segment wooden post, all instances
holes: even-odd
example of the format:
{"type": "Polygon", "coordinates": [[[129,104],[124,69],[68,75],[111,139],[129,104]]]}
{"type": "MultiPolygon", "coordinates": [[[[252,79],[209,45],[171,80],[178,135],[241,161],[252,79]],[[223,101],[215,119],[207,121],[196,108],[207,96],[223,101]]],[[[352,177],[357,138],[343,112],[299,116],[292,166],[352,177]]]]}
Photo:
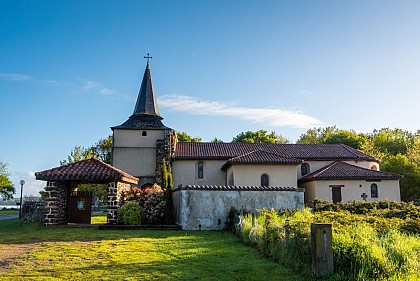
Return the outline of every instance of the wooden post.
{"type": "Polygon", "coordinates": [[[332,244],[332,231],[331,224],[312,223],[311,226],[311,235],[312,257],[312,270],[313,274],[317,277],[322,277],[330,275],[334,273],[333,255],[332,244]]]}

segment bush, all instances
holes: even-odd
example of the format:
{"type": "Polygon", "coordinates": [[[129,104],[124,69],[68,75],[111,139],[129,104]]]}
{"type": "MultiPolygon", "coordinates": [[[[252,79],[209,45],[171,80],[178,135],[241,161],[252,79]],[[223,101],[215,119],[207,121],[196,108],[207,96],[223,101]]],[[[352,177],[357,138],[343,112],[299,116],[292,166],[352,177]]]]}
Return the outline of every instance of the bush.
{"type": "Polygon", "coordinates": [[[118,209],[117,214],[117,222],[121,224],[132,225],[137,225],[141,224],[142,219],[143,215],[143,209],[137,202],[133,201],[128,201],[122,206],[118,209]]]}

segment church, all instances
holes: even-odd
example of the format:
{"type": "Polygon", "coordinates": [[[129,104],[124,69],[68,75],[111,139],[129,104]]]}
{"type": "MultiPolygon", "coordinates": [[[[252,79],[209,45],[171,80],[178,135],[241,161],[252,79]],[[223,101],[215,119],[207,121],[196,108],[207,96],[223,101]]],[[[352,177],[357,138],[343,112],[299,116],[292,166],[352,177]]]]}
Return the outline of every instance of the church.
{"type": "Polygon", "coordinates": [[[111,128],[113,132],[112,166],[125,172],[139,179],[138,186],[144,186],[159,182],[161,167],[164,158],[172,169],[174,185],[173,193],[177,223],[185,229],[221,229],[230,208],[253,210],[262,208],[289,209],[303,208],[304,204],[316,198],[336,203],[357,200],[373,201],[388,199],[394,201],[400,201],[399,175],[380,171],[379,160],[344,144],[289,144],[243,143],[178,142],[175,130],[164,125],[160,114],[152,80],[150,64],[148,60],[144,73],[136,104],[132,115],[122,124],[111,128]]]}

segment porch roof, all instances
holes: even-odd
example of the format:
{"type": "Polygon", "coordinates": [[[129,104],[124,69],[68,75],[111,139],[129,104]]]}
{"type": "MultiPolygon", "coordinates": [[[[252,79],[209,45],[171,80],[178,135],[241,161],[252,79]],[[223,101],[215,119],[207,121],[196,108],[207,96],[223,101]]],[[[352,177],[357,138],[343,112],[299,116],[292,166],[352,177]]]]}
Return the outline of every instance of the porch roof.
{"type": "Polygon", "coordinates": [[[72,181],[101,182],[122,181],[135,184],[138,182],[138,178],[135,177],[104,162],[100,160],[92,158],[50,169],[35,173],[36,180],[55,181],[72,181]]]}
{"type": "Polygon", "coordinates": [[[349,164],[341,161],[337,161],[330,164],[299,179],[297,183],[302,183],[317,180],[398,180],[402,178],[402,175],[368,169],[349,164]]]}

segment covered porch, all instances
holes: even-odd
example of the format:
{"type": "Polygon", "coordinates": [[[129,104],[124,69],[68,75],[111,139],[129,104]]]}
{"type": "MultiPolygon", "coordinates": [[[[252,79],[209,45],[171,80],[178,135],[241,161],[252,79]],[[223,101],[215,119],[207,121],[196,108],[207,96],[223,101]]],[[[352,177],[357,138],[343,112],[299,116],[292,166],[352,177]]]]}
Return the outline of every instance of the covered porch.
{"type": "Polygon", "coordinates": [[[124,190],[138,183],[138,178],[131,175],[99,160],[93,158],[35,173],[36,180],[48,181],[45,190],[46,194],[45,199],[45,211],[44,226],[51,226],[71,223],[90,223],[91,209],[92,202],[91,197],[87,192],[77,192],[77,186],[80,184],[107,184],[107,223],[110,224],[116,223],[116,212],[119,206],[119,194],[124,190]]]}

